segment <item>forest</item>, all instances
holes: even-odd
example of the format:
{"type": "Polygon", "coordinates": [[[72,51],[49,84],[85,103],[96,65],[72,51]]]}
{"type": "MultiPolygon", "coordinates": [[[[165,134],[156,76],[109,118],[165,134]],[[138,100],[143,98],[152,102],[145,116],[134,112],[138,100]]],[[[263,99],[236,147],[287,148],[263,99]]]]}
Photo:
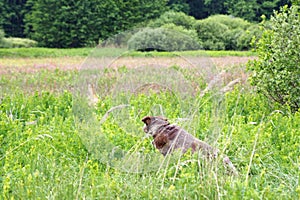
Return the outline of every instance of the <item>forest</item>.
{"type": "MultiPolygon", "coordinates": [[[[166,12],[171,11],[183,13],[195,20],[200,20],[215,15],[225,15],[240,18],[248,23],[247,26],[258,23],[262,20],[261,16],[266,16],[267,20],[272,15],[274,10],[279,10],[280,6],[287,5],[291,5],[291,1],[287,0],[252,0],[248,1],[244,0],[157,0],[136,0],[132,1],[114,0],[72,1],[60,0],[0,0],[0,29],[3,29],[4,33],[0,34],[0,39],[3,34],[7,37],[14,37],[27,38],[38,42],[38,46],[46,47],[67,48],[94,46],[100,41],[127,30],[144,27],[148,26],[152,21],[166,12]]],[[[221,44],[221,46],[214,49],[240,49],[245,47],[229,47],[221,44]]],[[[196,27],[185,27],[186,29],[197,30],[197,24],[196,27]]],[[[223,32],[224,26],[220,25],[221,30],[218,32],[223,32]]],[[[171,21],[168,23],[174,23],[179,26],[188,26],[186,25],[179,25],[171,21]]],[[[248,29],[243,26],[239,29],[248,29]]],[[[234,30],[236,35],[238,30],[234,30]]]]}

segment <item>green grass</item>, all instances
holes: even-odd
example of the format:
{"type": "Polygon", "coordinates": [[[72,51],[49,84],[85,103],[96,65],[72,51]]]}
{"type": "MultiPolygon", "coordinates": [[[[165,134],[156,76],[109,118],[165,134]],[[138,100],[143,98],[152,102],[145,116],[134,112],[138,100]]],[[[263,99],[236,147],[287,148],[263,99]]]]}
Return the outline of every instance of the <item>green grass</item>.
{"type": "Polygon", "coordinates": [[[92,50],[91,48],[87,48],[69,49],[63,49],[43,48],[10,48],[6,49],[0,49],[0,58],[3,57],[8,57],[27,58],[32,58],[51,57],[61,57],[72,56],[87,57],[90,53],[92,50]]]}
{"type": "Polygon", "coordinates": [[[92,54],[97,54],[98,57],[100,53],[100,55],[105,56],[115,56],[117,52],[119,56],[121,52],[125,52],[129,56],[142,57],[153,56],[151,57],[159,56],[159,57],[163,56],[168,57],[177,55],[188,56],[204,56],[202,55],[215,57],[226,56],[255,56],[255,53],[250,51],[202,51],[204,50],[196,51],[172,52],[126,52],[126,50],[122,50],[116,51],[116,49],[107,48],[105,49],[82,48],[72,49],[62,49],[40,48],[12,48],[6,49],[2,48],[4,49],[0,49],[0,58],[3,57],[30,58],[54,57],[64,57],[68,56],[72,57],[73,56],[86,57],[92,54]]]}
{"type": "Polygon", "coordinates": [[[154,56],[161,57],[167,57],[180,55],[181,56],[207,56],[214,57],[233,56],[253,56],[257,55],[253,52],[249,51],[216,51],[206,50],[208,51],[202,50],[195,50],[197,51],[193,51],[171,52],[133,52],[129,53],[130,56],[145,57],[149,56],[156,57],[154,56]]]}
{"type": "MultiPolygon", "coordinates": [[[[181,101],[176,94],[165,93],[157,94],[138,94],[129,99],[124,98],[124,102],[129,104],[127,118],[122,118],[121,111],[113,111],[104,123],[99,126],[99,121],[115,103],[111,95],[103,96],[98,104],[85,115],[75,111],[74,107],[85,109],[83,102],[76,102],[71,93],[75,85],[73,80],[80,75],[76,72],[54,70],[56,71],[42,71],[32,74],[17,74],[0,76],[0,103],[0,199],[172,199],[300,199],[300,175],[299,170],[300,156],[300,113],[291,114],[287,108],[273,105],[264,97],[256,93],[246,85],[239,87],[223,96],[214,96],[214,92],[209,92],[202,98],[198,95],[181,101]],[[195,156],[187,154],[183,157],[175,156],[165,159],[152,147],[150,138],[145,138],[142,128],[141,118],[160,108],[164,109],[164,114],[173,122],[190,112],[190,108],[194,109],[187,127],[184,122],[178,121],[197,137],[209,142],[228,155],[239,170],[239,177],[233,177],[226,175],[222,164],[217,162],[207,163],[195,156]],[[119,149],[131,152],[126,156],[122,155],[119,149]],[[87,116],[80,121],[76,119],[81,116],[87,116]]],[[[99,81],[99,90],[114,88],[116,74],[108,69],[99,81]]],[[[118,72],[129,73],[131,70],[123,68],[118,72]]],[[[85,82],[79,82],[78,88],[85,82]]]]}

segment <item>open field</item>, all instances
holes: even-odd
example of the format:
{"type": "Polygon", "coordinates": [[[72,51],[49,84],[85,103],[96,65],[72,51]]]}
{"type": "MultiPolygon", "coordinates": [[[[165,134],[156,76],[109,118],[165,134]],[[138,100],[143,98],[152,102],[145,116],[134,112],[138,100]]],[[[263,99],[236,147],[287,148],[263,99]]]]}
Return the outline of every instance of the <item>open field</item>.
{"type": "MultiPolygon", "coordinates": [[[[63,70],[78,70],[84,62],[86,58],[80,57],[60,57],[56,58],[0,58],[0,74],[14,73],[17,72],[23,73],[34,72],[41,70],[52,70],[56,69],[63,70]]],[[[174,65],[184,66],[189,64],[188,62],[180,57],[126,57],[119,60],[117,64],[120,66],[124,65],[130,68],[150,64],[156,64],[167,67],[174,65]]],[[[237,65],[244,65],[250,60],[256,57],[224,56],[221,57],[210,57],[204,58],[209,62],[221,68],[225,67],[229,67],[237,65]]],[[[113,62],[112,58],[108,61],[113,62]]]]}
{"type": "MultiPolygon", "coordinates": [[[[187,68],[188,62],[180,57],[154,56],[130,56],[115,60],[111,65],[115,70],[99,68],[83,71],[81,67],[88,67],[92,63],[83,56],[62,56],[53,57],[0,57],[0,189],[1,199],[232,199],[299,199],[300,195],[300,113],[291,114],[288,108],[272,104],[263,96],[256,93],[254,88],[249,85],[245,63],[254,56],[226,56],[205,58],[212,70],[211,77],[201,76],[187,68]],[[151,139],[143,133],[141,117],[155,114],[164,115],[197,137],[220,149],[220,154],[227,154],[240,173],[236,178],[225,173],[221,158],[208,162],[194,155],[187,154],[183,156],[175,155],[164,158],[151,144],[151,139]],[[89,85],[96,87],[92,96],[97,101],[91,104],[89,85]],[[223,90],[230,81],[242,79],[227,90],[223,90]],[[159,84],[149,89],[145,83],[151,82],[152,87],[156,80],[159,84]],[[221,84],[215,84],[213,80],[218,80],[221,84]],[[157,71],[152,65],[160,67],[157,71]]],[[[197,63],[188,55],[184,56],[193,63],[197,63]]],[[[114,59],[109,58],[103,63],[110,63],[114,59]]]]}
{"type": "Polygon", "coordinates": [[[206,55],[211,57],[230,56],[255,56],[255,53],[250,51],[206,51],[202,50],[196,51],[174,52],[129,52],[125,49],[107,48],[101,48],[104,50],[92,48],[65,49],[61,49],[41,48],[24,48],[4,49],[0,48],[0,58],[10,57],[13,58],[42,58],[73,57],[86,57],[90,55],[94,51],[100,51],[104,54],[108,56],[118,55],[122,52],[126,52],[129,56],[140,57],[155,56],[166,57],[170,57],[176,55],[189,56],[193,56],[206,55]]]}

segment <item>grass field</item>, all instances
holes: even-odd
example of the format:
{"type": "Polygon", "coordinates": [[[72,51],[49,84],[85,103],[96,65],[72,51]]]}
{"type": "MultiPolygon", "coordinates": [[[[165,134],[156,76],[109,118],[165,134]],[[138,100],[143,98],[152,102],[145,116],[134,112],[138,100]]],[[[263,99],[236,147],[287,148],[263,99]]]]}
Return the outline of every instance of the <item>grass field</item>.
{"type": "MultiPolygon", "coordinates": [[[[139,65],[150,65],[152,56],[135,54],[130,56],[139,59],[122,61],[114,70],[105,68],[89,71],[79,70],[81,66],[89,66],[89,59],[84,59],[92,49],[64,50],[30,49],[27,56],[25,50],[0,50],[0,89],[0,189],[1,199],[299,199],[300,195],[300,112],[292,114],[287,107],[272,104],[263,96],[255,92],[255,88],[249,85],[245,68],[246,59],[230,54],[222,58],[213,56],[206,59],[212,61],[214,69],[226,71],[221,76],[221,85],[202,93],[209,84],[211,77],[198,75],[169,61],[174,58],[156,51],[155,60],[166,63],[164,68],[138,68],[139,65]],[[220,159],[209,162],[190,154],[182,156],[175,155],[164,158],[151,146],[151,139],[143,133],[141,119],[144,115],[163,113],[172,122],[179,124],[197,137],[220,149],[221,154],[227,154],[239,171],[239,176],[235,177],[227,175],[220,159]],[[149,82],[151,73],[164,75],[156,80],[170,86],[182,84],[178,91],[163,90],[156,92],[145,88],[129,87],[144,81],[149,82]],[[94,106],[88,105],[88,84],[93,82],[98,100],[94,106]],[[239,78],[243,80],[225,93],[219,93],[229,82],[239,78]],[[128,107],[112,111],[105,117],[109,110],[119,104],[128,104],[128,107]],[[189,93],[185,84],[192,87],[193,92],[189,93]],[[176,79],[168,79],[172,74],[176,79]]],[[[186,57],[192,56],[197,57],[197,53],[189,52],[186,57]]],[[[220,73],[213,72],[214,77],[220,73]]]]}
{"type": "MultiPolygon", "coordinates": [[[[0,58],[10,57],[15,58],[21,57],[34,58],[40,58],[42,57],[47,58],[52,57],[50,58],[65,57],[72,57],[76,56],[81,57],[86,57],[90,55],[96,49],[90,48],[66,49],[61,49],[39,48],[15,48],[13,49],[0,49],[0,58]]],[[[107,48],[102,51],[99,50],[97,51],[108,56],[117,54],[118,56],[120,52],[126,52],[128,56],[142,57],[153,56],[164,56],[168,57],[176,55],[188,56],[192,56],[207,55],[211,57],[230,56],[255,56],[255,53],[250,51],[206,51],[202,50],[196,51],[174,52],[128,52],[124,49],[117,49],[117,53],[115,48],[107,48]]]]}

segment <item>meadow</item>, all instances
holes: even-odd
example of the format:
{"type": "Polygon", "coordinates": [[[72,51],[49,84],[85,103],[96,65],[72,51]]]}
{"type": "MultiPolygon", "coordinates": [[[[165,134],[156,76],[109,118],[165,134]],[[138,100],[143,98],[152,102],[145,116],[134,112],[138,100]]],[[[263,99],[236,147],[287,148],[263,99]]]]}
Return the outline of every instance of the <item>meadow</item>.
{"type": "MultiPolygon", "coordinates": [[[[120,58],[116,58],[109,53],[103,57],[111,57],[108,62],[114,61],[115,65],[110,68],[103,67],[98,69],[88,67],[100,61],[94,59],[91,49],[61,50],[33,49],[29,50],[0,50],[0,88],[0,189],[1,199],[300,199],[300,112],[292,113],[288,107],[276,105],[260,94],[250,85],[244,62],[224,62],[255,54],[247,52],[206,52],[205,61],[213,61],[207,66],[212,68],[195,70],[172,63],[168,66],[151,65],[147,62],[129,66],[134,61],[117,63],[120,58]],[[164,158],[151,144],[151,139],[144,134],[141,119],[147,115],[164,115],[173,123],[177,123],[192,134],[218,148],[222,154],[228,155],[240,173],[237,177],[226,174],[221,158],[209,162],[189,153],[182,156],[175,154],[164,158]],[[221,75],[220,84],[209,87],[215,76],[221,75]],[[240,82],[227,90],[222,90],[232,81],[240,78],[240,82]],[[94,88],[92,95],[89,89],[90,83],[94,88]],[[91,103],[91,95],[98,100],[91,103]]],[[[147,53],[133,53],[121,58],[127,60],[137,57],[141,59],[153,58],[169,60],[174,56],[163,52],[147,53]]],[[[204,52],[185,52],[177,58],[189,60],[200,57],[204,52]]]]}

